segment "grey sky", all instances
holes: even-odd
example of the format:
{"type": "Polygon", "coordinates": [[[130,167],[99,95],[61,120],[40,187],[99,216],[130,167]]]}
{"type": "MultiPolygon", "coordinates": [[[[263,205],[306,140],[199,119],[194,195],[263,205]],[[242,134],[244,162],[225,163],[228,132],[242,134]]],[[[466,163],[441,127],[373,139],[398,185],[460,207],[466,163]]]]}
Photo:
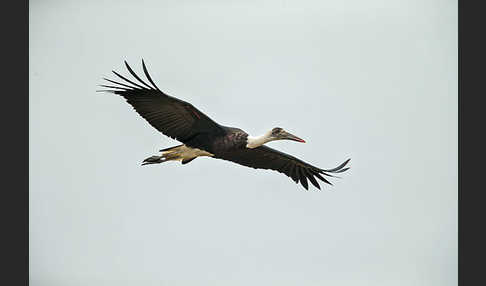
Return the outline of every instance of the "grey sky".
{"type": "Polygon", "coordinates": [[[457,1],[398,1],[350,1],[204,1],[57,1],[30,1],[30,150],[30,238],[30,282],[32,286],[116,285],[457,285],[457,1]],[[143,57],[156,84],[171,95],[190,102],[219,123],[240,128],[256,136],[277,125],[308,141],[304,144],[287,141],[268,144],[322,168],[332,168],[351,156],[351,169],[321,191],[307,191],[280,173],[248,168],[220,160],[200,158],[184,166],[174,162],[141,167],[141,160],[177,143],[154,130],[118,96],[94,92],[112,69],[127,74],[122,61],[126,59],[138,73],[143,57]]]}

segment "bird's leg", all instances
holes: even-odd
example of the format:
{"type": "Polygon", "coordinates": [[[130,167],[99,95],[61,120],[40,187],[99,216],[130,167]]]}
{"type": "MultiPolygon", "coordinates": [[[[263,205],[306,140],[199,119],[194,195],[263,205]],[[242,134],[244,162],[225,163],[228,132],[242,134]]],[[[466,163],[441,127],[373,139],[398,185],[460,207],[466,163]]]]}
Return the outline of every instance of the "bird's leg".
{"type": "Polygon", "coordinates": [[[174,151],[165,151],[159,156],[155,155],[145,159],[142,163],[142,165],[153,164],[163,163],[163,162],[176,160],[180,160],[184,159],[178,154],[180,152],[174,151]]]}
{"type": "Polygon", "coordinates": [[[161,163],[165,161],[163,158],[163,156],[152,156],[143,160],[142,165],[155,164],[161,163]]]}

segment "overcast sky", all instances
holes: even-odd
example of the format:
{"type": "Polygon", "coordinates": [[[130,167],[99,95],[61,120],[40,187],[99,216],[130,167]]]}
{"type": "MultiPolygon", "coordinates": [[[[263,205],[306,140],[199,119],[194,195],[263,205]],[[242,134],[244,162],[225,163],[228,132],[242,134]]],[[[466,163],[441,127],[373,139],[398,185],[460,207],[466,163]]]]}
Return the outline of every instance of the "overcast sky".
{"type": "Polygon", "coordinates": [[[457,285],[457,1],[432,0],[256,1],[177,1],[63,1],[30,1],[30,120],[30,191],[29,226],[30,284],[34,286],[115,285],[425,285],[457,285]],[[141,160],[178,143],[155,130],[119,96],[94,92],[113,69],[127,75],[122,61],[126,59],[139,74],[143,57],[156,84],[165,92],[191,103],[220,124],[240,128],[256,136],[278,125],[307,141],[306,145],[290,141],[272,142],[268,145],[322,168],[333,168],[349,157],[351,169],[320,191],[312,187],[307,191],[280,173],[249,168],[221,160],[199,158],[186,165],[175,162],[140,167],[141,160]]]}

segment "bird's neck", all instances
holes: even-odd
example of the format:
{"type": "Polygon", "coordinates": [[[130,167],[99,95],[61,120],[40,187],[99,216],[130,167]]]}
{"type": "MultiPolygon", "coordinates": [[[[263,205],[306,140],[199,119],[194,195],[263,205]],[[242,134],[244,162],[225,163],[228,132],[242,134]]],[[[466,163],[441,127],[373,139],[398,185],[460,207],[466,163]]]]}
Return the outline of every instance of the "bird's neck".
{"type": "Polygon", "coordinates": [[[255,148],[260,146],[266,143],[274,140],[271,136],[271,131],[268,132],[260,136],[252,137],[254,136],[248,136],[247,139],[247,143],[246,147],[249,148],[255,148]]]}

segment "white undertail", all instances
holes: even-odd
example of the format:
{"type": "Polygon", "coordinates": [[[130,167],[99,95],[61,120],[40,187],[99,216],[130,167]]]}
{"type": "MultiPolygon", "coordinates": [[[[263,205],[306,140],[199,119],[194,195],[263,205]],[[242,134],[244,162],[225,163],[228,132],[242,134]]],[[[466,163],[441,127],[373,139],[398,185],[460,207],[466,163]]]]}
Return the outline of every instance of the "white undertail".
{"type": "Polygon", "coordinates": [[[143,161],[142,165],[151,164],[162,163],[168,161],[180,161],[184,164],[189,162],[198,157],[205,156],[214,156],[214,155],[206,151],[195,148],[188,147],[189,146],[183,145],[185,144],[161,150],[162,154],[159,156],[152,156],[148,158],[143,161]]]}

